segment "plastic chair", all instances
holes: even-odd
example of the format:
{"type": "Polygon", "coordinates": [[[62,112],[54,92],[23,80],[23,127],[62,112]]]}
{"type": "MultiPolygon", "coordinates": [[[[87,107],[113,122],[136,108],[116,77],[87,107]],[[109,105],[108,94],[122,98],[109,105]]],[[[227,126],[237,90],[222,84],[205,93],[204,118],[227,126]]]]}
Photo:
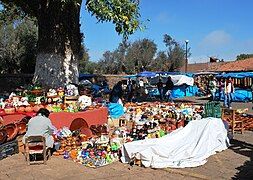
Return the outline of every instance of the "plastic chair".
{"type": "Polygon", "coordinates": [[[43,162],[45,165],[48,158],[49,159],[51,154],[50,153],[49,149],[46,146],[46,141],[44,136],[30,136],[25,139],[25,154],[26,160],[29,166],[32,163],[39,163],[43,162]],[[37,155],[42,155],[43,159],[37,161],[37,155]],[[30,159],[30,157],[32,157],[34,158],[32,162],[30,159]]]}

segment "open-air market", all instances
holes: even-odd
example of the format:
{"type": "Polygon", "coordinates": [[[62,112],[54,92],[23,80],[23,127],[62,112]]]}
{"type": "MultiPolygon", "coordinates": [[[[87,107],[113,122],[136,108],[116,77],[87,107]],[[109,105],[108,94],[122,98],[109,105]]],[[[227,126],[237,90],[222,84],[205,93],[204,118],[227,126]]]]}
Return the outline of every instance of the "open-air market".
{"type": "MultiPolygon", "coordinates": [[[[231,48],[232,36],[221,30],[211,32],[201,41],[190,26],[188,31],[182,31],[173,20],[168,21],[168,13],[176,11],[172,7],[179,7],[180,2],[169,2],[157,1],[150,13],[150,2],[130,0],[113,0],[99,1],[95,0],[79,1],[29,1],[24,2],[0,0],[0,40],[0,179],[167,179],[253,179],[253,55],[249,40],[243,50],[238,46],[231,48]],[[174,39],[166,33],[157,30],[163,38],[166,51],[162,49],[157,36],[151,29],[156,26],[165,29],[180,40],[174,39]],[[99,22],[109,22],[118,35],[112,34],[106,27],[101,29],[98,23],[94,26],[89,18],[90,14],[99,22]],[[217,54],[200,59],[201,54],[217,54]],[[83,18],[90,27],[82,28],[83,18]],[[119,43],[114,51],[115,45],[110,45],[109,41],[119,43]],[[101,39],[91,39],[96,33],[101,39]],[[143,21],[144,15],[152,18],[143,21]],[[104,40],[101,36],[107,36],[111,39],[104,40]],[[94,55],[95,51],[105,51],[99,54],[94,55]],[[168,25],[174,23],[176,30],[168,25]],[[183,40],[186,36],[193,40],[183,40]],[[119,35],[123,37],[116,41],[119,35]],[[170,9],[163,9],[166,5],[170,9]],[[91,45],[94,40],[96,46],[91,45]],[[224,49],[224,44],[229,47],[224,49]]],[[[214,2],[199,2],[206,11],[195,12],[200,6],[194,3],[186,2],[187,6],[192,7],[192,17],[209,18],[213,15],[204,13],[211,7],[218,9],[225,6],[224,2],[212,1],[214,2]]],[[[193,24],[203,26],[202,30],[211,31],[205,22],[196,22],[192,20],[193,24]]],[[[226,15],[227,21],[240,23],[236,19],[226,15]]],[[[238,2],[230,2],[230,9],[238,7],[238,2]]],[[[243,5],[246,8],[253,4],[245,1],[243,5]]],[[[181,16],[172,16],[185,23],[181,16]]],[[[222,19],[218,19],[219,23],[227,24],[222,19]]],[[[248,17],[241,9],[242,17],[248,17]]],[[[225,11],[231,14],[231,9],[225,11]]],[[[237,39],[243,38],[238,35],[237,39]]]]}

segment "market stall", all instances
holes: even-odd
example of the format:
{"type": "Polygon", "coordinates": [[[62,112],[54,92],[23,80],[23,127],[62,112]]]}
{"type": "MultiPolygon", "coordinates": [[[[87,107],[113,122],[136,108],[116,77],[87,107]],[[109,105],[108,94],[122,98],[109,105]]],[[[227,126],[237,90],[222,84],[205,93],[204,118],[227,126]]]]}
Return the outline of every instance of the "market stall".
{"type": "MultiPolygon", "coordinates": [[[[69,128],[71,123],[74,119],[79,118],[83,118],[87,122],[89,126],[91,125],[95,125],[99,124],[101,125],[107,123],[107,121],[108,111],[106,107],[100,107],[100,108],[92,110],[87,110],[87,111],[71,113],[72,112],[59,112],[51,113],[49,117],[50,118],[52,123],[55,127],[59,129],[65,126],[69,128]]],[[[33,116],[37,113],[25,113],[21,114],[6,114],[2,116],[3,120],[3,125],[8,125],[6,124],[14,123],[22,119],[27,116],[33,116]]]]}
{"type": "MultiPolygon", "coordinates": [[[[226,78],[231,77],[233,81],[235,89],[233,95],[232,94],[233,100],[234,101],[238,101],[247,102],[252,100],[252,90],[251,90],[253,74],[252,72],[241,72],[239,73],[229,73],[218,75],[215,77],[219,80],[223,78],[224,79],[228,79],[226,78]]],[[[216,97],[216,98],[222,100],[224,99],[224,95],[222,92],[218,91],[217,90],[216,97]]]]}
{"type": "Polygon", "coordinates": [[[159,92],[157,88],[154,86],[158,83],[159,79],[162,79],[162,83],[166,83],[168,76],[170,76],[174,85],[174,87],[171,94],[172,98],[179,98],[187,96],[193,96],[197,93],[198,89],[194,84],[194,80],[192,77],[185,75],[162,75],[154,77],[153,77],[149,79],[150,84],[154,87],[148,92],[150,93],[154,96],[159,96],[159,92]]]}

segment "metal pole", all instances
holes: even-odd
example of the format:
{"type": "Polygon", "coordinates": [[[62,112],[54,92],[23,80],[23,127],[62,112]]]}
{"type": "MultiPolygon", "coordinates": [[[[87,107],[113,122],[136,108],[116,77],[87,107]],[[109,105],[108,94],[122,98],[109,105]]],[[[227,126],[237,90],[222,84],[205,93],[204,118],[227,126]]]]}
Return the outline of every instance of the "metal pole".
{"type": "Polygon", "coordinates": [[[185,68],[185,73],[187,73],[188,59],[187,55],[188,57],[188,50],[187,46],[188,44],[188,40],[185,41],[186,45],[186,55],[185,68]]]}

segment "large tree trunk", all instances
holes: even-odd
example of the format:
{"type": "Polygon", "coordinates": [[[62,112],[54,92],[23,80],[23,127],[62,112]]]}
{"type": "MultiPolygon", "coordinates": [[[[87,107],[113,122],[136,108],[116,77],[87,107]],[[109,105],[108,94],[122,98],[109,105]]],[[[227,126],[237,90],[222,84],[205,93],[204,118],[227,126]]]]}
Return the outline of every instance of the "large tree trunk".
{"type": "Polygon", "coordinates": [[[36,63],[35,72],[33,80],[34,83],[38,83],[48,87],[56,87],[63,86],[68,83],[77,83],[79,74],[78,69],[79,54],[81,41],[80,26],[79,22],[80,14],[80,6],[76,5],[73,0],[65,4],[62,4],[61,1],[49,1],[49,4],[41,4],[39,8],[38,19],[38,29],[39,33],[38,46],[38,53],[36,63]]]}

